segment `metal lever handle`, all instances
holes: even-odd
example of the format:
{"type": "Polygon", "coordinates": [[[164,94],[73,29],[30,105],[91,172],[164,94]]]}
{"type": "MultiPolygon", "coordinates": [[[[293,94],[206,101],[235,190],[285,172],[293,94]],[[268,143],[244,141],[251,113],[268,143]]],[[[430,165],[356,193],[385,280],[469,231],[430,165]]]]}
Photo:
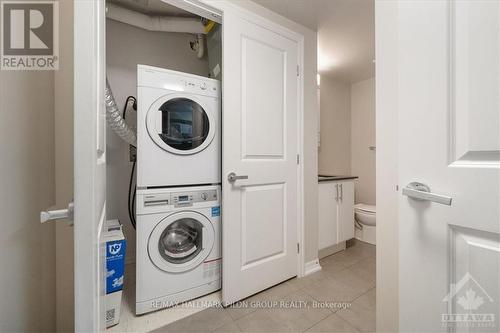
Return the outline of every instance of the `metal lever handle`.
{"type": "Polygon", "coordinates": [[[240,176],[237,175],[233,172],[232,172],[228,174],[228,181],[231,182],[231,183],[237,181],[235,180],[239,180],[248,179],[248,175],[244,175],[240,176]]]}
{"type": "Polygon", "coordinates": [[[62,219],[66,219],[73,220],[74,210],[74,206],[73,202],[70,202],[67,209],[53,210],[49,210],[40,212],[40,219],[41,223],[44,223],[48,221],[62,219]]]}
{"type": "Polygon", "coordinates": [[[402,194],[407,196],[415,200],[422,201],[429,201],[445,205],[451,206],[452,198],[447,196],[442,195],[433,193],[430,192],[430,188],[425,184],[417,182],[412,182],[402,189],[402,194]]]}

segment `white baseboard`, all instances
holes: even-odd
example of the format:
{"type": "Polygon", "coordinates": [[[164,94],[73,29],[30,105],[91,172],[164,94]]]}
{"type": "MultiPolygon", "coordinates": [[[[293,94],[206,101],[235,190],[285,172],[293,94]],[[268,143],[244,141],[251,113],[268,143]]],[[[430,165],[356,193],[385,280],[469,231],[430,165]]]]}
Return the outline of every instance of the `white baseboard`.
{"type": "Polygon", "coordinates": [[[320,267],[319,259],[315,259],[311,261],[310,261],[305,264],[305,272],[304,276],[306,276],[317,272],[321,270],[321,265],[320,267]]]}

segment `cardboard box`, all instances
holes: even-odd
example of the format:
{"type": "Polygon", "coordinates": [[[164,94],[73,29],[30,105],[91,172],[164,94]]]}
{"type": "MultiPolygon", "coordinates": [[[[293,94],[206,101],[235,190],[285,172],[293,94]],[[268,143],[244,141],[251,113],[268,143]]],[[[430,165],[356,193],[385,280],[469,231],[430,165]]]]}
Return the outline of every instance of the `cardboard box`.
{"type": "Polygon", "coordinates": [[[118,220],[111,220],[106,222],[103,238],[106,248],[106,326],[109,327],[118,324],[120,316],[122,293],[124,278],[125,259],[126,247],[126,241],[124,237],[121,224],[118,220]]]}

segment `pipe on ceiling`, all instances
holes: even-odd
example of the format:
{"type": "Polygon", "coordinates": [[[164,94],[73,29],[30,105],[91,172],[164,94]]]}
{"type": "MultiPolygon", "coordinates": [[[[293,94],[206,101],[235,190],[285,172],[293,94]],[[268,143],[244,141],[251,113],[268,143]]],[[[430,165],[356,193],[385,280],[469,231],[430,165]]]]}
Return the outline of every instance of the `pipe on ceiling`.
{"type": "Polygon", "coordinates": [[[204,27],[199,18],[190,18],[161,16],[152,16],[133,11],[110,3],[107,4],[106,13],[107,18],[127,24],[150,31],[172,32],[198,34],[205,34],[204,27]]]}

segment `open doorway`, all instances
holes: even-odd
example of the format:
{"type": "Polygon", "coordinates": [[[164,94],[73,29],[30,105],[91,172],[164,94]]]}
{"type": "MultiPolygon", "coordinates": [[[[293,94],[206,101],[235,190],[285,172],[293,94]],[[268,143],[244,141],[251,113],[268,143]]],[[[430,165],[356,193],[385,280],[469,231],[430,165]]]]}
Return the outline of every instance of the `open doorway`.
{"type": "Polygon", "coordinates": [[[328,1],[317,16],[318,42],[318,92],[320,108],[318,141],[319,241],[319,263],[326,278],[316,286],[334,299],[339,297],[349,303],[349,309],[341,309],[318,326],[329,327],[332,331],[343,330],[376,331],[376,141],[375,72],[375,1],[328,1]],[[343,293],[331,286],[343,286],[343,293]]]}
{"type": "MultiPolygon", "coordinates": [[[[221,27],[220,20],[197,8],[181,8],[159,0],[143,2],[124,0],[108,0],[106,4],[106,71],[107,83],[106,100],[108,108],[112,108],[116,117],[109,120],[106,140],[107,152],[107,220],[118,220],[127,243],[124,279],[109,277],[113,286],[123,281],[121,306],[113,303],[116,291],[107,294],[107,323],[111,331],[149,331],[202,310],[211,304],[220,302],[221,272],[221,245],[220,214],[215,214],[220,208],[220,141],[222,54],[221,27]],[[175,305],[196,298],[196,305],[179,308],[175,305]]],[[[108,275],[114,271],[108,268],[108,275]]]]}

